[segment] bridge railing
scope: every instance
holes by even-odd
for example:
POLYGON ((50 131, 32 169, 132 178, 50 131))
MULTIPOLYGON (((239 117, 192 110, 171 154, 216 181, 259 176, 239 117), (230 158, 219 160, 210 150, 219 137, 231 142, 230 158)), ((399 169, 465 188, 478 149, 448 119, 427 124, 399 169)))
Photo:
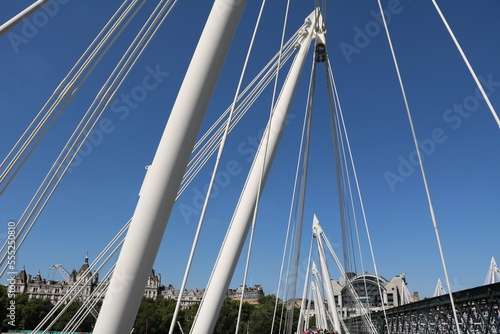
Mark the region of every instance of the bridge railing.
MULTIPOLYGON (((386 310, 388 331, 382 310, 371 314, 373 322, 377 328, 379 334, 385 333, 398 334, 413 334, 456 333, 456 328, 452 311, 449 295, 443 295, 437 297, 429 298, 416 302, 392 308, 386 310)), ((500 334, 500 283, 497 283, 460 291, 453 293, 453 299, 456 307, 461 333, 500 334)), ((363 323, 361 316, 345 320, 351 334, 359 334, 370 333, 367 326, 363 323)))

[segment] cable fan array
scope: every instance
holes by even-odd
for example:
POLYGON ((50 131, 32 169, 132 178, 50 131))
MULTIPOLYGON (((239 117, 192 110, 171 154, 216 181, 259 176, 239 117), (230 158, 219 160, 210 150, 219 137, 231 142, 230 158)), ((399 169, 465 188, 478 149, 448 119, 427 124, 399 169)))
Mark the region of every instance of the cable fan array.
MULTIPOLYGON (((360 206, 375 267, 375 260, 358 180, 340 103, 329 59, 327 59, 326 66, 328 92, 330 99, 330 115, 332 123, 332 133, 335 152, 336 170, 342 232, 342 240, 344 245, 344 266, 340 262, 329 242, 321 231, 316 237, 319 243, 321 237, 326 244, 341 276, 345 276, 346 271, 343 266, 353 267, 351 263, 354 259, 353 238, 356 236, 360 258, 364 269, 360 244, 360 233, 357 226, 356 205, 360 206), (356 204, 350 179, 354 179, 358 196, 358 204, 356 204)), ((309 150, 311 130, 311 123, 316 75, 316 63, 313 62, 306 110, 298 159, 293 193, 278 285, 278 295, 283 296, 282 300, 292 300, 295 296, 298 261, 302 236, 303 215, 309 158, 309 150), (284 278, 285 289, 282 293, 280 286, 284 278), (285 263, 287 275, 283 278, 285 263)), ((320 281, 330 280, 331 275, 326 266, 324 270, 328 273, 323 278, 319 277, 309 286, 309 277, 311 269, 309 257, 306 281, 304 285, 303 296, 297 329, 291 329, 293 314, 293 308, 288 312, 284 312, 284 305, 280 313, 279 328, 285 323, 285 332, 290 332, 294 330, 299 333, 309 328, 309 318, 310 310, 305 306, 315 299, 316 305, 323 304, 323 294, 324 284, 320 281)), ((346 331, 346 326, 342 319, 334 320, 337 311, 329 311, 316 309, 316 319, 320 318, 324 328, 330 328, 336 324, 339 331, 341 326, 346 331)), ((376 332, 375 328, 350 281, 346 280, 347 290, 363 315, 363 320, 371 332, 376 332)), ((317 268, 311 271, 316 274, 320 272, 317 268)), ((276 302, 274 313, 278 315, 276 302)), ((312 239, 309 253, 311 258, 312 239)), ((379 286, 379 292, 382 299, 382 292, 379 286)), ((328 305, 336 304, 331 300, 328 305)))
POLYGON ((142 6, 144 2, 126 0, 122 4, 92 42, 58 86, 54 91, 42 108, 0 165, 2 171, 0 175, 0 186, 1 184, 0 194, 3 193, 38 144, 53 124, 57 118, 79 90, 86 80, 114 43, 142 6))
MULTIPOLYGON (((16 238, 17 252, 23 243, 81 148, 137 61, 176 2, 168 1, 160 1, 132 42, 96 96, 79 123, 66 143, 33 197, 18 221, 16 227, 18 234, 16 238)), ((0 178, 0 184, 4 184, 2 191, 6 188, 60 114, 71 100, 99 62, 145 2, 136 1, 125 1, 108 22, 60 84, 25 132, 5 159, 0 168, 4 168, 0 178)), ((3 252, 0 265, 4 263, 7 255, 5 251, 5 242, 0 252, 3 252)), ((7 267, 3 267, 0 276, 4 274, 7 267)))
MULTIPOLYGON (((67 144, 32 200, 26 209, 18 224, 20 224, 20 233, 29 225, 18 244, 20 246, 38 219, 49 199, 56 189, 70 165, 72 160, 77 154, 87 136, 91 131, 126 77, 131 68, 123 67, 112 72, 125 73, 118 84, 110 94, 110 86, 104 86, 99 93, 108 99, 99 101, 100 114, 93 113, 92 124, 81 129, 80 136, 75 135, 71 138, 78 137, 79 141, 74 141, 72 145, 67 144)), ((285 65, 295 51, 295 44, 300 35, 301 27, 291 37, 284 45, 282 49, 274 56, 238 96, 236 100, 237 105, 234 109, 234 115, 229 125, 229 131, 233 130, 255 101, 277 74, 278 69, 285 65)), ((228 121, 226 118, 232 107, 231 105, 198 141, 194 148, 190 162, 177 196, 178 199, 183 192, 219 147, 223 133, 228 121)), ((109 252, 110 247, 114 247, 112 251, 100 265, 99 261, 106 255, 102 253, 92 264, 79 281, 75 282, 73 288, 56 304, 51 312, 40 324, 36 330, 40 330, 43 326, 47 325, 46 332, 51 328, 72 302, 81 299, 81 290, 88 274, 93 270, 92 278, 96 276, 123 244, 123 237, 130 224, 130 219, 106 248, 103 252, 109 252), (67 302, 67 304, 59 314, 58 308, 67 302)), ((65 328, 64 331, 74 331, 85 319, 91 313, 97 302, 103 298, 107 289, 107 284, 113 272, 114 265, 102 278, 102 282, 89 298, 84 300, 81 308, 65 328)), ((137 59, 124 63, 133 65, 137 59)), ((144 44, 137 57, 141 54, 147 44, 144 44)), ((97 103, 98 96, 94 101, 93 106, 97 103)), ((150 30, 143 27, 141 31, 150 30)), ((111 84, 116 83, 116 78, 111 84)), ((89 125, 90 120, 85 124, 89 125)))
MULTIPOLYGON (((79 151, 139 58, 177 1, 168 0, 159 3, 98 93, 23 213, 16 227, 18 231, 17 250, 23 243, 79 151)), ((54 92, 31 124, 0 165, 0 194, 4 192, 31 154, 106 53, 146 1, 127 0, 120 7, 54 92)), ((360 205, 376 276, 379 277, 359 184, 340 103, 329 59, 326 59, 327 83, 330 101, 331 128, 335 155, 335 164, 342 235, 344 264, 342 265, 322 231, 316 233, 320 255, 325 252, 321 239, 325 243, 341 275, 346 277, 346 272, 355 271, 357 258, 354 245, 356 241, 363 273, 364 268, 356 206, 360 205), (354 191, 359 195, 355 200, 354 191)), ((302 26, 265 66, 201 138, 195 146, 177 195, 178 199, 216 151, 223 145, 227 134, 232 131, 270 82, 277 77, 278 71, 292 55, 302 26)), ((302 233, 305 195, 306 190, 316 65, 313 61, 309 95, 304 121, 301 147, 297 163, 294 192, 291 205, 278 286, 278 296, 286 261, 288 274, 285 279, 284 300, 295 298, 302 233)), ((320 304, 324 306, 321 290, 326 290, 331 276, 326 265, 321 268, 322 277, 313 263, 312 270, 315 281, 308 286, 310 265, 309 261, 307 278, 304 287, 302 306, 297 333, 308 327, 308 311, 312 298, 318 306, 317 319, 322 327, 330 327, 329 323, 340 329, 347 330, 346 324, 338 316, 331 293, 327 291, 330 310, 321 309, 320 304)), ((34 332, 48 323, 46 333, 63 313, 54 316, 57 308, 66 302, 65 311, 70 303, 81 298, 84 280, 88 274, 93 279, 121 247, 129 221, 70 290, 59 302, 34 332)), ((74 332, 81 322, 92 313, 97 302, 102 299, 115 265, 102 277, 103 282, 83 304, 81 309, 62 331, 74 332)), ((347 288, 371 332, 375 333, 376 329, 350 280, 346 279, 347 288)), ((279 328, 292 333, 293 307, 290 314, 282 311, 279 328)), ((0 265, 6 261, 6 242, 1 249, 2 257, 0 265)), ((382 299, 382 291, 379 283, 379 294, 382 299)), ((4 273, 7 267, 3 267, 0 276, 4 273)), ((397 66, 391 42, 391 49, 397 66)), ((402 81, 399 77, 403 93, 402 81)))
POLYGON ((82 300, 82 304, 80 308, 66 325, 62 332, 75 332, 80 325, 86 318, 90 314, 96 316, 95 308, 98 302, 103 299, 108 287, 109 281, 114 269, 114 263, 102 278, 101 276, 101 282, 95 290, 86 298, 81 297, 84 288, 86 288, 86 283, 93 280, 97 281, 99 273, 104 266, 106 266, 123 244, 125 235, 131 221, 128 221, 117 234, 96 258, 83 273, 80 274, 80 278, 76 281, 61 299, 59 299, 50 312, 44 318, 32 332, 37 334, 45 326, 43 333, 48 333, 60 317, 61 317, 74 301, 82 300))
MULTIPOLYGON (((45 179, 20 219, 20 234, 28 227, 18 244, 22 244, 86 139, 126 78, 131 69, 175 3, 166 1, 160 2, 132 43, 101 89, 65 146, 45 179)), ((66 77, 56 89, 43 108, 1 165, 3 169, 0 179, 3 192, 59 115, 75 95, 95 67, 144 3, 133 1, 129 3, 124 2, 112 18, 66 77)), ((275 55, 264 68, 238 96, 235 102, 239 102, 238 107, 230 106, 199 141, 194 148, 193 154, 177 196, 178 198, 221 144, 223 134, 226 127, 231 131, 293 53, 302 26, 283 46, 282 50, 275 55), (230 111, 235 113, 231 121, 225 120, 230 111)), ((67 326, 64 330, 73 331, 85 318, 105 292, 107 284, 102 284, 84 304, 82 309, 67 326)), ((300 206, 295 214, 295 218, 299 217, 300 225, 294 227, 295 253, 300 246, 304 197, 305 193, 305 178, 301 178, 300 206)), ((128 222, 112 242, 114 249, 111 255, 94 272, 94 277, 120 246, 123 241, 115 245, 128 226, 128 222)), ((61 302, 78 300, 80 293, 77 283, 61 302)), ((292 283, 286 285, 293 288, 291 294, 295 294, 296 279, 298 263, 290 264, 293 268, 292 283)), ((302 172, 303 177, 307 174, 307 157, 302 172)), ((307 131, 310 135, 310 113, 308 113, 307 131)), ((284 321, 291 327, 292 316, 284 321)), ((111 274, 112 269, 104 276, 105 282, 111 274)), ((97 259, 89 269, 88 274, 97 264, 97 259)), ((312 97, 309 102, 312 109, 312 97)), ((48 327, 54 324, 58 317, 48 327)))

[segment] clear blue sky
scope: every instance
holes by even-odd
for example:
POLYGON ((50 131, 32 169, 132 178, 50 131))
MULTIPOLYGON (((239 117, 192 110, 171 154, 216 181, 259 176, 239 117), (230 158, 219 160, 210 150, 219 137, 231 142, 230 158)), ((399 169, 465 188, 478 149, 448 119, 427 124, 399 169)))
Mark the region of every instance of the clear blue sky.
MULTIPOLYGON (((492 255, 500 261, 500 205, 499 146, 500 132, 484 102, 475 97, 476 86, 430 1, 391 0, 391 29, 419 139, 427 144, 425 163, 453 290, 482 285, 492 255)), ((327 18, 328 34, 327 48, 336 77, 366 209, 379 273, 389 279, 400 273, 406 273, 409 291, 418 291, 421 297, 431 297, 438 278, 445 281, 420 173, 404 162, 411 160, 414 149, 408 122, 385 35, 378 22, 376 1, 342 1, 328 1, 327 18), (388 182, 388 175, 401 177, 388 182)), ((210 8, 209 2, 180 1, 120 91, 117 103, 122 112, 107 111, 113 130, 102 138, 64 180, 18 256, 19 269, 24 265, 29 273, 57 279, 59 274, 47 269, 58 262, 68 269, 79 268, 87 252, 92 260, 133 213, 146 166, 150 164, 182 79, 210 8), (164 74, 160 83, 142 100, 128 105, 122 94, 130 94, 150 70, 158 68, 164 74)), ((52 10, 29 20, 31 27, 21 25, 0 39, 0 155, 2 159, 86 47, 118 6, 118 2, 53 0, 52 10)), ((304 79, 291 111, 294 116, 286 130, 262 199, 248 284, 262 284, 266 293, 273 293, 276 288, 302 118, 305 102, 309 65, 305 65, 304 79)), ((81 96, 72 102, 8 189, 0 198, 0 221, 5 230, 8 219, 18 219, 68 135, 122 52, 155 4, 151 2, 145 5, 138 16, 84 87, 81 96)), ((237 150, 239 145, 247 145, 263 126, 269 109, 268 93, 231 137, 222 166, 235 159, 242 172, 232 177, 222 193, 213 198, 187 288, 204 288, 207 281, 250 164, 246 153, 237 150)), ((478 74, 483 77, 493 105, 500 110, 500 2, 493 0, 477 2, 458 0, 452 2, 440 1, 443 11, 478 74)), ((307 249, 313 212, 317 214, 336 251, 341 252, 335 180, 323 70, 319 65, 316 105, 303 249, 307 249)), ((173 211, 154 267, 162 276, 163 284, 180 286, 198 216, 183 217, 178 204, 193 205, 196 194, 208 181, 208 166, 182 197, 173 211)), ((260 3, 249 2, 206 118, 205 129, 231 102, 260 3)), ((284 5, 268 4, 246 81, 276 52, 279 43, 284 5)), ((289 32, 296 29, 313 8, 313 0, 292 3, 289 32)), ((0 7, 0 20, 4 22, 31 3, 24 1, 3 1, 0 7)), ((230 286, 236 287, 243 281, 241 264, 230 286)), ((373 272, 368 250, 364 244, 365 270, 373 272)))

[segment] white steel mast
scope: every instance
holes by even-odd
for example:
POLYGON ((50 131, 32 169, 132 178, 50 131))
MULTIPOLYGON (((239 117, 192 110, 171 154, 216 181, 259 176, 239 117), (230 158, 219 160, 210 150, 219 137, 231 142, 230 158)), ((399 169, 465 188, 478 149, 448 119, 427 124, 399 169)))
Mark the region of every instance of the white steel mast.
POLYGON ((493 284, 500 282, 500 272, 499 268, 498 268, 494 257, 492 257, 491 260, 487 275, 484 282, 484 285, 493 284))
POLYGON ((317 241, 318 247, 318 251, 320 263, 322 277, 324 290, 326 294, 330 312, 334 323, 334 329, 341 333, 341 328, 338 314, 337 310, 329 271, 324 250, 323 243, 321 239, 323 231, 315 214, 313 220, 313 234, 317 241))
POLYGON ((326 312, 323 300, 323 296, 320 289, 320 284, 319 272, 317 268, 315 263, 313 261, 312 274, 315 280, 314 282, 311 282, 314 295, 315 308, 316 322, 316 327, 324 329, 327 327, 327 319, 326 312))
POLYGON ((304 63, 307 57, 311 42, 317 35, 316 26, 322 16, 316 8, 307 18, 304 33, 299 43, 300 48, 289 71, 288 76, 275 107, 271 118, 267 126, 244 187, 220 252, 191 330, 195 334, 212 333, 219 313, 246 238, 253 216, 256 204, 257 204, 275 155, 283 131, 304 63))
POLYGON ((213 6, 179 92, 154 158, 143 183, 138 201, 127 236, 121 251, 93 333, 98 334, 119 334, 130 333, 137 313, 147 280, 156 256, 185 170, 208 105, 246 3, 246 0, 216 0, 213 6))
POLYGON ((297 322, 297 328, 296 332, 301 334, 302 330, 300 329, 306 330, 308 326, 305 327, 301 326, 307 324, 306 307, 305 307, 307 296, 307 289, 309 285, 309 273, 311 265, 312 251, 313 242, 311 241, 307 265, 306 274, 304 285, 300 311, 299 314, 299 318, 297 322))

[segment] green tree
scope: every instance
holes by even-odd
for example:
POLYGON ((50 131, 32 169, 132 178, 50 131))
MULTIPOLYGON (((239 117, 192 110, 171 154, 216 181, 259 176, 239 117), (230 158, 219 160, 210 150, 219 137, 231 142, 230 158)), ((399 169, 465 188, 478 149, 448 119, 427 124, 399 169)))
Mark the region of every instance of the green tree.
POLYGON ((143 296, 134 325, 134 333, 141 334, 149 333, 149 329, 154 327, 156 323, 155 314, 154 300, 150 298, 144 297, 143 296))
POLYGON ((21 314, 21 320, 18 328, 21 329, 30 330, 35 328, 51 310, 53 306, 49 300, 35 299, 31 299, 27 301, 21 314))
POLYGON ((236 323, 238 311, 238 306, 239 306, 238 302, 234 301, 229 298, 225 298, 214 329, 214 334, 221 334, 234 333, 236 330, 236 323))
POLYGON ((184 333, 189 333, 191 329, 193 323, 200 305, 201 304, 197 303, 187 308, 184 309, 179 312, 178 320, 181 325, 183 329, 184 333))
MULTIPOLYGON (((223 334, 234 333, 236 330, 237 321, 239 310, 240 301, 229 299, 231 298, 225 298, 214 329, 214 334, 223 334)), ((249 320, 250 315, 251 311, 251 307, 247 302, 242 304, 246 307, 242 307, 242 315, 240 321, 240 329, 242 329, 244 324, 246 324, 249 320)))
POLYGON ((11 320, 7 317, 8 313, 7 307, 8 308, 9 307, 10 299, 11 298, 8 298, 7 290, 6 286, 2 285, 0 285, 0 319, 2 319, 0 323, 0 332, 3 332, 3 328, 7 328, 8 326, 8 322, 11 320))
POLYGON ((249 329, 250 318, 252 313, 256 307, 255 305, 252 305, 246 302, 245 301, 242 305, 241 315, 239 331, 241 333, 246 333, 249 329))
MULTIPOLYGON (((276 298, 273 294, 268 296, 261 296, 258 301, 259 303, 257 307, 253 311, 250 317, 249 324, 249 333, 268 333, 272 327, 276 298)), ((276 320, 275 325, 273 329, 273 333, 279 333, 279 322, 282 306, 279 302, 277 309, 276 320)))
POLYGON ((314 328, 316 327, 316 316, 315 314, 310 318, 309 323, 309 327, 314 328))
POLYGON ((160 312, 159 317, 160 315, 160 322, 159 333, 168 333, 172 321, 173 315, 175 309, 176 301, 171 299, 165 299, 163 295, 160 295, 156 298, 155 303, 157 308, 160 312))
MULTIPOLYGON (((52 330, 60 331, 64 329, 64 328, 73 317, 82 305, 82 301, 74 301, 61 316, 57 321, 53 327, 52 330)), ((82 323, 77 327, 76 331, 83 332, 91 332, 95 324, 96 319, 92 315, 88 314, 82 323)), ((59 309, 61 310, 67 305, 64 305, 59 309)))
POLYGON ((9 326, 9 328, 16 329, 24 329, 24 316, 25 312, 24 311, 29 299, 28 295, 26 293, 23 293, 16 295, 14 299, 15 303, 15 327, 9 326))
MULTIPOLYGON (((143 333, 153 334, 160 333, 168 333, 172 320, 176 302, 170 299, 166 299, 161 295, 155 299, 143 297, 139 309, 134 325, 134 333, 142 334, 143 333)), ((180 329, 176 328, 175 333, 180 333, 180 329)))

